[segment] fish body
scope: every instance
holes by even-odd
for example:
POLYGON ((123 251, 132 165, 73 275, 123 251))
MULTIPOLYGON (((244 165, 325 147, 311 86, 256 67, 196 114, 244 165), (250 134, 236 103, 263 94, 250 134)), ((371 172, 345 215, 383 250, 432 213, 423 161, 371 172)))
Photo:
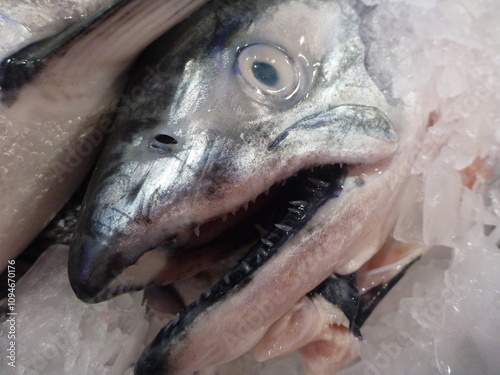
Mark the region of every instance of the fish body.
POLYGON ((2 41, 0 48, 0 59, 3 59, 17 52, 22 48, 42 39, 47 38, 59 33, 69 26, 81 20, 98 11, 99 9, 107 0, 86 0, 75 3, 70 0, 63 0, 56 3, 36 4, 28 0, 21 0, 14 2, 3 2, 0 13, 0 30, 2 41))
POLYGON ((223 277, 163 330, 143 354, 136 367, 136 374, 178 374, 231 360, 257 345, 276 322, 332 274, 345 275, 355 272, 382 247, 395 220, 392 211, 416 153, 415 142, 420 138, 427 124, 418 122, 412 97, 396 98, 378 82, 367 64, 368 42, 362 38, 360 25, 366 9, 341 1, 214 1, 201 8, 186 21, 148 47, 137 64, 115 118, 114 131, 101 156, 87 193, 69 259, 69 277, 76 295, 84 301, 97 302, 128 291, 169 283, 193 275, 230 256, 236 258, 223 277))

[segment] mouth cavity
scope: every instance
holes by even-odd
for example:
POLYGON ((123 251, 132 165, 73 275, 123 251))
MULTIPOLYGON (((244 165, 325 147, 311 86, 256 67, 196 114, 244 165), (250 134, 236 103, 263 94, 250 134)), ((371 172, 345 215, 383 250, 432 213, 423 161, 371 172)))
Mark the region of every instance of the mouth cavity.
POLYGON ((299 229, 297 225, 307 222, 303 216, 309 206, 317 204, 319 208, 326 200, 337 197, 341 190, 344 178, 347 173, 347 167, 343 164, 333 164, 314 167, 302 170, 291 177, 275 184, 268 190, 249 202, 230 213, 208 220, 204 223, 195 225, 167 241, 168 255, 174 255, 181 252, 186 253, 209 247, 223 248, 230 244, 231 252, 260 239, 266 243, 270 241, 275 241, 283 236, 284 232, 295 232, 299 229), (270 239, 266 238, 274 232, 270 239), (281 233, 275 229, 281 229, 281 233))
POLYGON ((181 315, 177 315, 165 328, 173 335, 179 334, 200 312, 223 298, 228 293, 242 287, 251 280, 256 270, 274 256, 294 235, 298 233, 326 202, 340 196, 347 171, 347 165, 331 164, 303 170, 292 177, 273 186, 270 191, 262 194, 246 209, 240 209, 231 217, 211 221, 196 228, 194 236, 187 239, 182 246, 183 252, 188 249, 223 246, 234 253, 234 249, 251 246, 249 251, 216 283, 202 294, 200 298, 187 307, 181 315))

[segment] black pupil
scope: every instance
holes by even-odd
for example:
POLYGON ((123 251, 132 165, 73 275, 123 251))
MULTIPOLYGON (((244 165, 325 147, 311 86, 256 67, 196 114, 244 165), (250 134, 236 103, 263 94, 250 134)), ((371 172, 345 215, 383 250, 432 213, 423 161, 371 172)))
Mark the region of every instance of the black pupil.
POLYGON ((252 67, 252 71, 256 79, 260 82, 268 86, 275 86, 278 82, 279 76, 278 78, 278 73, 275 68, 271 65, 267 63, 263 62, 254 62, 252 67))

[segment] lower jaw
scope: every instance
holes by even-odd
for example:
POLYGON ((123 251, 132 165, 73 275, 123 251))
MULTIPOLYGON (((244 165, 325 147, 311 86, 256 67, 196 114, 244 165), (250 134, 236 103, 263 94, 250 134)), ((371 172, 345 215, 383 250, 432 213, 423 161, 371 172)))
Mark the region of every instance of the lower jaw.
MULTIPOLYGON (((301 171, 295 181, 289 181, 291 193, 282 200, 286 203, 259 222, 263 236, 255 238, 248 242, 235 254, 214 265, 210 269, 199 273, 190 279, 175 283, 173 288, 165 288, 162 292, 180 294, 179 299, 183 302, 177 306, 190 305, 181 316, 189 316, 188 322, 183 319, 181 324, 186 324, 200 311, 223 298, 229 293, 244 285, 253 277, 253 273, 285 247, 287 242, 300 231, 326 202, 339 196, 347 173, 347 168, 339 165, 328 165, 314 170, 301 171), (200 289, 205 291, 199 296, 200 289)), ((169 313, 178 312, 179 308, 170 309, 169 313)))

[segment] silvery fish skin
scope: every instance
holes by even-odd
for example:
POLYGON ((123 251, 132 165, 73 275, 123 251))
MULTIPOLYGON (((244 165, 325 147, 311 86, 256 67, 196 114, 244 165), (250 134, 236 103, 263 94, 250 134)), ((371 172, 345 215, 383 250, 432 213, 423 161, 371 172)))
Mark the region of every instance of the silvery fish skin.
MULTIPOLYGON (((415 144, 426 125, 417 121, 411 96, 397 102, 375 82, 365 63, 367 47, 360 35, 360 8, 341 1, 212 1, 146 50, 127 89, 114 122, 116 128, 101 157, 88 190, 70 255, 69 274, 74 293, 84 301, 97 302, 124 292, 168 283, 193 274, 231 252, 249 253, 226 276, 159 333, 137 364, 136 374, 178 374, 234 359, 254 346, 274 323, 297 302, 332 274, 352 274, 382 246, 394 221, 392 210, 416 152, 415 144), (281 181, 288 181, 298 173, 295 183, 305 200, 293 200, 287 214, 282 216, 260 236, 247 235, 249 228, 234 234, 232 230, 249 219, 236 212, 281 181), (238 224, 224 218, 235 211, 238 224), (257 325, 248 323, 260 313, 257 325), (305 180, 313 184, 302 189, 305 180)), ((278 194, 286 196, 286 186, 278 194)))

